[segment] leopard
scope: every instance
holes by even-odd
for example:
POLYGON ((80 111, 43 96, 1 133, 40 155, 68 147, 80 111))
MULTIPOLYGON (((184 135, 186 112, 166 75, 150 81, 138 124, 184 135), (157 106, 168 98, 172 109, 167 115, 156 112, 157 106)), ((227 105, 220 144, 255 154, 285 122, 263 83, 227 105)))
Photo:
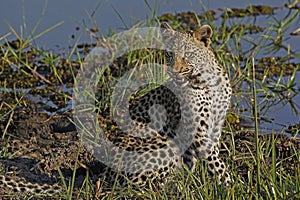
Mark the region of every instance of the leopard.
MULTIPOLYGON (((219 63, 210 45, 213 32, 209 25, 204 25, 191 32, 186 31, 184 36, 177 36, 172 44, 176 52, 167 55, 167 63, 172 66, 173 71, 186 79, 190 83, 185 89, 185 98, 190 102, 191 110, 195 112, 193 116, 196 128, 194 134, 194 139, 191 145, 182 156, 184 164, 193 171, 198 159, 204 160, 208 166, 208 172, 212 175, 216 175, 220 182, 223 176, 226 187, 230 185, 231 181, 230 175, 225 164, 219 157, 219 148, 218 148, 223 126, 226 116, 227 111, 229 110, 232 91, 229 78, 224 68, 219 63)), ((177 34, 166 22, 162 26, 171 31, 175 35, 177 34)))
MULTIPOLYGON (((133 184, 139 186, 145 186, 149 183, 160 184, 165 183, 169 176, 175 171, 186 168, 194 172, 198 161, 204 161, 207 165, 208 173, 217 177, 220 183, 224 182, 229 187, 231 183, 231 178, 224 161, 219 156, 219 142, 228 109, 229 110, 232 91, 229 78, 224 68, 218 61, 210 45, 213 32, 209 25, 203 25, 191 31, 176 32, 168 23, 163 22, 161 26, 162 30, 162 39, 166 45, 165 57, 170 79, 167 83, 151 90, 129 105, 130 119, 125 119, 126 132, 121 132, 112 139, 108 139, 111 146, 99 146, 94 149, 94 153, 103 161, 108 160, 102 170, 96 175, 100 180, 113 184, 117 181, 122 186, 133 184)), ((1 184, 11 188, 18 192, 41 193, 59 193, 57 187, 51 191, 51 186, 31 184, 27 188, 25 183, 16 183, 1 174, 0 179, 1 184)))

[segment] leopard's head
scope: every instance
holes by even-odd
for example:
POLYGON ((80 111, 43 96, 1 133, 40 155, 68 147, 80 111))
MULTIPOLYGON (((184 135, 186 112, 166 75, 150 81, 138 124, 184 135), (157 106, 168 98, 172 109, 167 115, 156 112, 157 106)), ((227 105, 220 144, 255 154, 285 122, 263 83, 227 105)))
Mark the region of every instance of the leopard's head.
POLYGON ((185 31, 180 33, 173 30, 171 26, 167 23, 163 22, 160 26, 168 31, 168 36, 176 36, 171 39, 165 37, 164 40, 171 44, 166 45, 173 45, 171 48, 173 52, 166 52, 166 64, 172 68, 173 72, 177 73, 187 79, 194 65, 190 60, 194 60, 193 56, 197 56, 195 53, 195 48, 192 47, 204 47, 201 49, 210 49, 211 38, 213 31, 209 25, 204 25, 195 29, 194 31, 185 31))

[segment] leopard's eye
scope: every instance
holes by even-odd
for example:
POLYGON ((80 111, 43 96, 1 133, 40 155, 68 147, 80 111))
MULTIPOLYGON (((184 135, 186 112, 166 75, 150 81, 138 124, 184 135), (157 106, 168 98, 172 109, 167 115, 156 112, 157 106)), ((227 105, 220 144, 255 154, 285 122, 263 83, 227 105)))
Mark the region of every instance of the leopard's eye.
POLYGON ((186 59, 191 57, 192 55, 192 53, 190 52, 185 52, 184 55, 185 60, 186 59))

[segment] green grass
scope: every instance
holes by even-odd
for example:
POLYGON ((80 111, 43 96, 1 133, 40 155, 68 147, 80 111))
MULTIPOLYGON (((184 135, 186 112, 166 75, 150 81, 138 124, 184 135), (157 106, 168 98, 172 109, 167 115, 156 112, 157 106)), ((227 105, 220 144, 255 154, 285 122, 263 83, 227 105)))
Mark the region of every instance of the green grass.
MULTIPOLYGON (((200 164, 194 173, 176 172, 162 190, 157 190, 154 186, 150 188, 119 188, 115 185, 111 190, 98 190, 98 199, 119 199, 126 198, 131 199, 136 197, 142 199, 300 199, 300 160, 299 147, 295 138, 283 139, 274 131, 270 131, 270 136, 261 136, 262 131, 259 126, 259 122, 271 107, 279 103, 289 103, 295 114, 300 110, 292 98, 299 93, 296 88, 300 81, 296 79, 296 74, 299 69, 299 49, 290 49, 290 45, 286 39, 288 28, 300 18, 299 9, 291 8, 285 8, 288 12, 283 20, 278 20, 276 15, 272 15, 264 30, 256 26, 254 17, 251 25, 247 25, 250 18, 232 18, 233 13, 224 11, 219 26, 213 19, 212 12, 207 12, 202 16, 194 15, 196 21, 200 23, 204 22, 210 24, 214 31, 212 45, 218 59, 230 75, 234 92, 232 105, 222 139, 222 154, 232 174, 233 183, 231 188, 227 189, 207 174, 204 166, 200 164), (254 129, 248 129, 238 122, 244 118, 248 119, 255 123, 254 129), (259 31, 251 36, 250 31, 259 31), (273 56, 280 52, 280 57, 273 56), (241 43, 248 45, 246 49, 241 43), (250 112, 242 112, 245 108, 250 112), (269 67, 263 67, 267 63, 269 67)), ((31 103, 24 99, 24 94, 16 88, 36 88, 45 84, 46 88, 38 89, 32 94, 40 94, 47 95, 53 92, 60 107, 65 107, 72 94, 56 89, 58 86, 67 85, 73 86, 74 79, 85 55, 81 53, 75 44, 66 58, 51 51, 40 49, 32 44, 35 39, 60 25, 59 23, 40 33, 35 34, 36 25, 32 31, 29 37, 24 36, 21 29, 19 35, 13 27, 9 26, 11 32, 16 40, 8 41, 8 34, 0 38, 1 60, 0 73, 5 79, 1 83, 0 88, 13 90, 4 94, 6 98, 1 101, 0 121, 4 126, 1 140, 9 140, 6 132, 13 121, 14 111, 17 106, 24 106, 31 103), (7 69, 14 65, 15 70, 7 69), (67 73, 72 75, 65 78, 67 73)), ((127 53, 124 57, 116 59, 114 63, 120 69, 116 70, 111 66, 106 69, 97 86, 97 113, 103 117, 114 111, 109 104, 112 93, 111 87, 119 77, 132 69, 130 76, 134 76, 136 68, 143 63, 147 63, 164 59, 156 52, 142 50, 127 53)), ((80 189, 74 187, 76 168, 80 164, 76 158, 73 176, 69 183, 62 181, 65 192, 61 194, 63 198, 70 199, 74 198, 93 199, 96 191, 90 180, 90 176, 88 172, 80 189)), ((175 28, 179 30, 192 28, 187 24, 183 23, 178 15, 155 17, 156 8, 153 8, 153 15, 149 21, 141 22, 139 26, 149 26, 156 25, 156 20, 168 21, 175 28)), ((0 148, 0 157, 6 158, 7 146, 0 148)), ((147 80, 155 80, 154 74, 149 71, 147 80)), ((252 7, 240 13, 245 16, 252 7)), ((100 36, 94 36, 98 41, 104 43, 100 36)), ((106 129, 111 130, 114 123, 107 125, 106 129)), ((158 80, 166 80, 164 74, 158 80)), ((63 181, 64 174, 58 170, 63 181)))

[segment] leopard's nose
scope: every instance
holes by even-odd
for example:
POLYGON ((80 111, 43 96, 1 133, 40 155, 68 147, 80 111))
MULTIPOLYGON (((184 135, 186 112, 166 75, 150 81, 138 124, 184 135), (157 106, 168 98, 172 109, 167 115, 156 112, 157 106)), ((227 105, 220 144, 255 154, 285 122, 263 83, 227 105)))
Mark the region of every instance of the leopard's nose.
POLYGON ((177 63, 175 63, 172 69, 173 72, 176 73, 180 72, 181 66, 180 68, 180 64, 179 66, 177 63))

